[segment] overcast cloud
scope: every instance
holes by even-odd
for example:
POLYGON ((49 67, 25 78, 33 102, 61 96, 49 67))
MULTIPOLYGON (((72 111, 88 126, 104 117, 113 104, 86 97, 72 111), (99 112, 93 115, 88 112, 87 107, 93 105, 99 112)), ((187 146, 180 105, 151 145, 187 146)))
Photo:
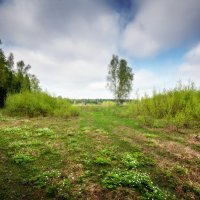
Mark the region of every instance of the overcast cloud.
POLYGON ((170 81, 170 86, 175 83, 177 78, 192 79, 198 83, 200 58, 200 29, 199 25, 200 17, 200 0, 166 0, 140 0, 134 1, 129 0, 126 4, 119 0, 118 4, 114 4, 114 0, 45 0, 36 0, 32 1, 22 0, 5 0, 0 3, 0 37, 4 44, 3 48, 8 56, 8 53, 13 51, 16 61, 23 60, 32 66, 31 72, 37 75, 41 82, 41 87, 54 94, 72 98, 111 98, 112 94, 106 89, 106 81, 107 67, 112 55, 117 54, 129 59, 129 65, 134 67, 132 68, 135 74, 134 89, 133 95, 138 88, 142 93, 149 92, 154 86, 159 88, 164 87, 170 81), (181 64, 169 70, 163 71, 163 75, 158 72, 156 68, 152 69, 146 68, 146 66, 138 67, 134 65, 135 60, 142 63, 143 59, 150 59, 171 50, 173 55, 173 48, 184 48, 187 50, 182 57, 178 58, 181 64))
POLYGON ((146 57, 158 54, 161 51, 176 47, 183 42, 190 42, 195 37, 199 37, 200 33, 199 21, 200 17, 200 0, 166 0, 141 0, 140 6, 136 16, 127 26, 124 31, 123 36, 123 41, 122 46, 132 55, 136 57, 146 57))

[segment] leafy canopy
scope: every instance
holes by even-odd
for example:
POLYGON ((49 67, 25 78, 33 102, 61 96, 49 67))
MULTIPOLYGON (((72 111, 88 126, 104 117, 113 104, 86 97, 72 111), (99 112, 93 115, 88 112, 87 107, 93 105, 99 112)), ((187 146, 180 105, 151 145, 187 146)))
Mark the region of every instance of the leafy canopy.
POLYGON ((119 59, 117 55, 113 55, 108 68, 107 85, 108 87, 114 95, 114 97, 117 101, 119 103, 123 103, 128 97, 132 89, 132 83, 134 76, 133 71, 132 73, 132 68, 129 67, 126 60, 124 59, 119 59))

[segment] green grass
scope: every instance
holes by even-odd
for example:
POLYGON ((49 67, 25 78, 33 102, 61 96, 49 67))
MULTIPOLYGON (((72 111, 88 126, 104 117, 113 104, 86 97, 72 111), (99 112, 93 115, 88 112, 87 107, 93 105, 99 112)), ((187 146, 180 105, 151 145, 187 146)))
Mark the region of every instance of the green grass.
POLYGON ((163 129, 155 130, 150 130, 140 127, 138 123, 131 118, 119 117, 116 113, 124 110, 124 107, 106 106, 80 107, 80 116, 66 119, 62 118, 48 117, 27 118, 23 117, 14 118, 1 115, 1 117, 9 120, 0 120, 0 154, 1 158, 0 163, 0 199, 77 199, 178 199, 199 199, 200 182, 198 177, 199 163, 199 150, 194 147, 193 132, 185 134, 174 132, 170 134, 163 129))

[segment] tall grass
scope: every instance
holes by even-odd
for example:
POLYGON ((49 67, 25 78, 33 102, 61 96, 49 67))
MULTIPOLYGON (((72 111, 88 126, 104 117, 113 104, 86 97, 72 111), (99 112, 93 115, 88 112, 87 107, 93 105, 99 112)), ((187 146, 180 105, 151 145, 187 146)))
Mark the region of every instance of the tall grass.
POLYGON ((27 116, 31 117, 40 116, 54 116, 65 117, 74 116, 78 115, 78 108, 73 106, 70 102, 70 101, 65 99, 53 97, 46 93, 42 92, 31 92, 25 91, 27 92, 24 92, 12 95, 9 95, 6 100, 5 107, 5 111, 7 114, 14 115, 27 116))
POLYGON ((103 101, 101 104, 101 106, 106 107, 112 107, 116 106, 116 102, 112 101, 103 101))
POLYGON ((126 110, 126 115, 137 117, 138 121, 142 124, 154 127, 162 127, 171 125, 175 125, 177 128, 199 126, 200 124, 200 91, 195 87, 194 83, 189 83, 187 86, 180 83, 172 90, 165 90, 161 93, 154 91, 152 98, 146 95, 143 98, 132 101, 128 106, 126 110))

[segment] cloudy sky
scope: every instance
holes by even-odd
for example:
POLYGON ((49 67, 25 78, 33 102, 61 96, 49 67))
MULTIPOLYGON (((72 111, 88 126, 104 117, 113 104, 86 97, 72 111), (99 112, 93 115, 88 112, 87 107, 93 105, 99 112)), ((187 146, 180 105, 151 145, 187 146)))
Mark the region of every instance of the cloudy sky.
POLYGON ((141 95, 145 92, 149 93, 155 88, 159 89, 168 88, 175 86, 176 82, 181 79, 184 83, 189 80, 193 80, 199 88, 200 84, 200 0, 83 0, 0 0, 0 37, 3 43, 3 48, 6 54, 13 52, 15 57, 15 61, 23 60, 32 66, 31 72, 35 74, 40 80, 42 88, 47 90, 53 94, 71 98, 111 98, 112 94, 106 89, 106 79, 108 64, 113 54, 118 54, 121 58, 125 58, 135 74, 135 79, 133 83, 133 90, 131 97, 138 91, 141 95))

